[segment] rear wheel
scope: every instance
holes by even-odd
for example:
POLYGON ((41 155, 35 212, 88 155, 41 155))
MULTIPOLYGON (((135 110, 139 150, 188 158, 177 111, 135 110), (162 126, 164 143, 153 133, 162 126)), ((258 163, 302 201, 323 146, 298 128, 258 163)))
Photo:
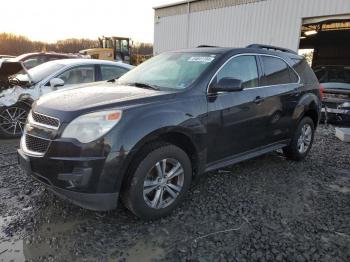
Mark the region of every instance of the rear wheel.
POLYGON ((189 187, 191 182, 192 171, 191 162, 189 158, 185 152, 177 146, 169 144, 161 144, 159 145, 147 146, 141 153, 137 161, 131 165, 135 165, 135 170, 130 172, 131 177, 122 195, 122 199, 126 207, 136 215, 143 219, 156 219, 167 215, 180 203, 189 187))
POLYGON ((283 150, 284 153, 287 158, 298 161, 302 160, 306 157, 312 146, 314 135, 315 129, 313 120, 309 117, 304 117, 299 123, 295 133, 289 146, 285 147, 283 150))
POLYGON ((18 103, 9 107, 4 107, 0 108, 0 137, 5 138, 17 138, 21 136, 23 132, 27 117, 30 110, 30 107, 22 103, 18 103))

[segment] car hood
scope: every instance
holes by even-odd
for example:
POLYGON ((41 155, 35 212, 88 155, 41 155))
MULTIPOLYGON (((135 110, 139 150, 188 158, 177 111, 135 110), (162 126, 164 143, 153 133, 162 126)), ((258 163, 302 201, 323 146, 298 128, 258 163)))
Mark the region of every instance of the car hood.
POLYGON ((28 87, 33 83, 32 79, 30 75, 24 66, 22 62, 17 62, 5 60, 0 60, 0 92, 11 88, 15 86, 28 87), (13 82, 9 77, 17 74, 22 71, 24 71, 27 76, 28 74, 28 80, 24 81, 17 79, 13 82))
POLYGON ((9 76, 14 75, 18 73, 23 70, 28 74, 28 73, 22 62, 18 62, 6 60, 2 60, 1 62, 0 60, 0 79, 3 80, 7 80, 9 76))
POLYGON ((68 112, 73 115, 78 115, 82 113, 106 108, 117 107, 125 107, 147 102, 145 100, 149 101, 159 96, 163 96, 169 94, 174 94, 174 91, 160 91, 141 88, 130 86, 118 85, 114 83, 104 82, 97 84, 95 83, 71 88, 58 91, 42 96, 36 103, 34 110, 41 113, 57 116, 62 112, 68 112))

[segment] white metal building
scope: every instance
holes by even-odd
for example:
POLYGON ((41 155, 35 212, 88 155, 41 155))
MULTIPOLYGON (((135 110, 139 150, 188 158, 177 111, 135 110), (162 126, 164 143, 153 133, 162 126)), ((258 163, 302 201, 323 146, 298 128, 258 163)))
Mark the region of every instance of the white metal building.
POLYGON ((350 36, 350 0, 190 0, 168 5, 155 7, 154 44, 154 50, 155 54, 170 50, 194 47, 201 45, 240 47, 253 43, 266 44, 280 46, 295 50, 299 49, 300 38, 309 29, 308 25, 313 25, 327 21, 340 21, 344 23, 339 27, 348 30, 343 33, 350 36))

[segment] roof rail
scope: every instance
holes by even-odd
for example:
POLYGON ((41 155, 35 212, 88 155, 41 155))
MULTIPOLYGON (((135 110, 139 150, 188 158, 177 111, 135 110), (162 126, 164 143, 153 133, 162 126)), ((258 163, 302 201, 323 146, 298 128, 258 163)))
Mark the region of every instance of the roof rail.
POLYGON ((295 51, 288 49, 274 46, 258 44, 253 44, 249 45, 245 48, 254 48, 270 50, 279 51, 283 52, 290 53, 297 55, 297 53, 295 51))
POLYGON ((204 45, 201 45, 197 46, 197 48, 217 48, 218 46, 204 45))

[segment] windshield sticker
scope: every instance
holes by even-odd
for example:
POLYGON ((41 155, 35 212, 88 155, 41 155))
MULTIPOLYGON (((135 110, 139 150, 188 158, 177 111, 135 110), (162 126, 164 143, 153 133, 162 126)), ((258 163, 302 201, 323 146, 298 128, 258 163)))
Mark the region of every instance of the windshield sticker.
POLYGON ((191 57, 187 60, 190 62, 194 62, 209 63, 211 62, 216 58, 212 57, 191 57))

